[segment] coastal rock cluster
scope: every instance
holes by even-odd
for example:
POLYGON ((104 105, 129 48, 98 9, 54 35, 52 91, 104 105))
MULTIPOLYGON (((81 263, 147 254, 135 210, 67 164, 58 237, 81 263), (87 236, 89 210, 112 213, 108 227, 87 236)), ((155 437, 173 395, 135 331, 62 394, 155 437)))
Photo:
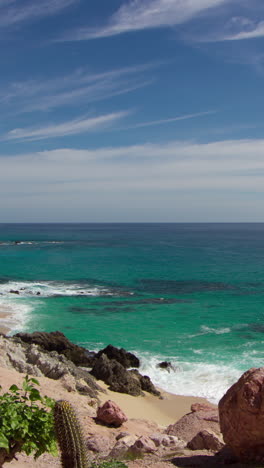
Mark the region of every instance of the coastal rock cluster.
POLYGON ((12 338, 0 336, 0 348, 1 352, 0 363, 3 367, 14 368, 18 371, 38 376, 42 375, 54 379, 59 379, 64 377, 65 385, 71 385, 69 376, 73 377, 76 389, 81 393, 87 394, 92 397, 97 397, 98 391, 102 391, 95 380, 101 380, 109 386, 110 390, 135 396, 143 395, 145 391, 159 397, 160 393, 155 387, 148 376, 141 375, 137 369, 140 365, 139 359, 134 354, 110 345, 97 353, 89 351, 69 341, 62 332, 50 332, 18 333, 12 338))

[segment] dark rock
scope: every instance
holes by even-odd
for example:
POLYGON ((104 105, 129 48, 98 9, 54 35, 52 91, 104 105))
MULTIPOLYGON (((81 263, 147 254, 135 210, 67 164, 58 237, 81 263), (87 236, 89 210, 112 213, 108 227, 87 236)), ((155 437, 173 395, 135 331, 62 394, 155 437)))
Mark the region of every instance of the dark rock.
POLYGON ((37 344, 43 349, 47 351, 55 351, 59 353, 64 355, 77 366, 92 367, 95 353, 92 353, 81 347, 72 343, 67 339, 63 333, 57 331, 49 333, 45 332, 35 332, 31 334, 27 333, 19 333, 14 336, 17 337, 24 342, 31 344, 37 344))
POLYGON ((160 392, 158 392, 148 376, 143 376, 136 370, 126 370, 120 363, 113 359, 110 360, 105 354, 101 354, 99 358, 95 362, 94 366, 91 373, 94 377, 105 382, 111 390, 122 393, 126 393, 135 396, 142 395, 143 390, 149 392, 159 397, 160 392))
POLYGON ((141 387, 142 390, 150 393, 156 396, 160 396, 161 395, 159 391, 157 390, 149 377, 145 375, 146 376, 142 376, 137 370, 132 370, 129 372, 139 380, 141 387))
POLYGON ((105 354, 109 359, 113 359, 118 362, 124 367, 127 368, 134 367, 138 368, 140 366, 140 362, 138 358, 133 354, 129 352, 122 348, 119 349, 115 347, 110 344, 105 348, 97 353, 96 358, 98 358, 103 354, 105 354))
POLYGON ((19 295, 20 294, 18 290, 10 290, 9 293, 15 294, 19 295))
POLYGON ((141 385, 139 379, 134 377, 133 376, 130 371, 128 371, 118 362, 113 359, 111 361, 106 355, 102 354, 97 358, 91 372, 91 375, 100 380, 102 380, 109 386, 110 390, 122 393, 126 393, 134 396, 138 396, 142 394, 141 385))
POLYGON ((173 371, 175 371, 175 369, 173 365, 170 363, 172 362, 164 361, 156 365, 160 368, 166 370, 169 372, 172 370, 173 371))

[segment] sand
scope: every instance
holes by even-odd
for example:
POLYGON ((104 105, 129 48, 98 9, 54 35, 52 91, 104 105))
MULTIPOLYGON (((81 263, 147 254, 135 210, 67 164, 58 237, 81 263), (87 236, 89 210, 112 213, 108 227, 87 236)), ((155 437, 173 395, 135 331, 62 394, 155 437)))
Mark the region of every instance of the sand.
POLYGON ((107 389, 107 387, 103 382, 99 381, 100 386, 106 389, 107 393, 102 395, 100 398, 102 402, 109 400, 109 399, 115 401, 124 411, 128 418, 145 419, 156 423, 161 426, 166 427, 170 424, 174 423, 184 415, 189 412, 192 404, 196 402, 210 404, 207 400, 199 397, 180 396, 168 393, 160 389, 162 395, 162 399, 159 398, 147 393, 143 396, 135 397, 129 395, 113 392, 107 389))

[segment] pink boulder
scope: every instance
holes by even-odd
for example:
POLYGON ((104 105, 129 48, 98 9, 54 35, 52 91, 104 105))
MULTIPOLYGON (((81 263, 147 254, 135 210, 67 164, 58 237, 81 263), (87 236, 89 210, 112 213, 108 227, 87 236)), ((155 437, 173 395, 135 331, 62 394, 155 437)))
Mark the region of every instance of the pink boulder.
POLYGON ((133 454, 138 455, 142 455, 147 453, 151 453, 156 452, 157 448, 155 444, 149 437, 145 436, 141 436, 141 437, 137 439, 135 443, 130 447, 130 452, 133 454))
POLYGON ((220 425, 225 443, 232 449, 234 453, 241 461, 254 462, 264 461, 264 367, 257 369, 253 368, 244 373, 241 377, 226 393, 219 403, 219 409, 220 425))
POLYGON ((218 412, 216 409, 209 411, 198 411, 189 413, 184 416, 174 424, 167 427, 165 433, 169 435, 173 435, 187 442, 191 441, 195 435, 199 432, 203 430, 211 430, 218 435, 220 432, 218 412))
POLYGON ((104 423, 104 424, 111 425, 115 427, 119 427, 120 426, 125 422, 127 421, 127 417, 124 413, 116 403, 110 400, 109 400, 102 405, 104 406, 99 407, 97 411, 97 420, 104 423))

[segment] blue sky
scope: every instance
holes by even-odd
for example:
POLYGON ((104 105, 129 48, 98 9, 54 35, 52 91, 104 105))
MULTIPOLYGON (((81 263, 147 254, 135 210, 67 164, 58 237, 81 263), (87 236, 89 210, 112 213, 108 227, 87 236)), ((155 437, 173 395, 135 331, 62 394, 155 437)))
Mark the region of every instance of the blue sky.
POLYGON ((1 50, 0 97, 1 113, 0 136, 0 222, 194 222, 263 221, 264 163, 264 0, 68 0, 0 0, 0 32, 1 50))

